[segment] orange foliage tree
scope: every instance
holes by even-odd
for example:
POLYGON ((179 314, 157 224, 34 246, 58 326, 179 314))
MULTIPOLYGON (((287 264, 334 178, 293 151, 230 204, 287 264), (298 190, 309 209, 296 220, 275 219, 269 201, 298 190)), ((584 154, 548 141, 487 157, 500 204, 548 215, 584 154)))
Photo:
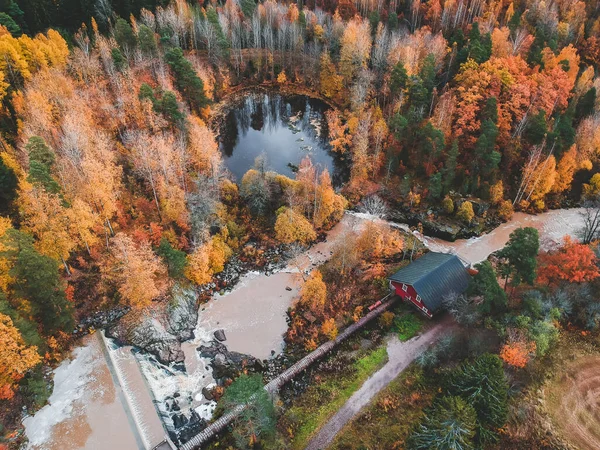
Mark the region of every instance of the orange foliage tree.
POLYGON ((530 360, 533 353, 535 352, 536 346, 535 342, 516 341, 514 342, 504 344, 500 352, 500 358, 508 364, 508 365, 519 368, 524 368, 530 360))
POLYGON ((0 353, 0 399, 10 399, 14 394, 14 384, 21 379, 27 371, 34 367, 41 361, 41 357, 37 352, 37 347, 33 346, 26 346, 19 331, 14 325, 10 317, 0 313, 0 345, 3 349, 0 353))
POLYGON ((566 236, 562 247, 557 251, 544 253, 539 256, 539 265, 537 282, 541 284, 558 284, 562 282, 577 283, 588 282, 600 277, 600 271, 597 265, 598 260, 591 248, 587 245, 581 244, 566 236))
POLYGON ((145 241, 137 243, 129 236, 123 233, 118 233, 111 241, 111 256, 103 270, 106 279, 116 282, 120 294, 124 302, 137 309, 142 309, 150 305, 152 300, 164 295, 168 286, 166 280, 166 268, 162 262, 154 253, 149 243, 145 241))

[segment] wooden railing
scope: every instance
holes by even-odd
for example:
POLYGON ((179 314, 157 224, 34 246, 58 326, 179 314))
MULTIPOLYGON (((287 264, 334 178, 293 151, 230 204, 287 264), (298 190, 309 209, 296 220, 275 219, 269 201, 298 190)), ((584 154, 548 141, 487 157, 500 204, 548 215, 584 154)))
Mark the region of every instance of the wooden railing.
MULTIPOLYGON (((268 383, 264 387, 271 395, 275 394, 282 386, 304 370, 313 363, 325 355, 347 338, 366 324, 389 308, 395 301, 395 297, 390 298, 392 294, 389 294, 381 299, 382 304, 368 313, 355 323, 349 326, 333 340, 327 342, 320 346, 312 352, 294 364, 268 383)), ((199 448, 203 444, 207 442, 233 422, 236 418, 247 406, 247 404, 242 404, 229 411, 209 425, 208 427, 184 444, 180 446, 180 450, 193 450, 199 448)))

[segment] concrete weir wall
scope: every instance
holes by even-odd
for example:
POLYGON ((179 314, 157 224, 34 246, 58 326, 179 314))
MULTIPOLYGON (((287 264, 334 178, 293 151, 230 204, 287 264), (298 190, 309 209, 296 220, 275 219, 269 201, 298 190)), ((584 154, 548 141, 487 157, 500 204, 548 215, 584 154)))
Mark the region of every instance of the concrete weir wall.
MULTIPOLYGON (((395 297, 390 298, 391 294, 389 294, 381 300, 382 304, 371 311, 358 321, 345 329, 335 340, 329 341, 322 345, 293 365, 285 371, 265 385, 265 389, 272 394, 278 391, 283 385, 316 361, 324 356, 355 332, 361 328, 366 324, 389 308, 395 301, 395 297)), ((246 405, 240 405, 219 418, 200 433, 179 448, 182 450, 193 450, 201 447, 201 445, 209 441, 217 434, 222 431, 245 409, 246 405)))
POLYGON ((142 373, 133 353, 130 347, 120 347, 116 349, 112 349, 103 331, 99 331, 98 335, 115 385, 133 431, 136 436, 136 441, 140 450, 150 450, 158 447, 165 442, 165 430, 158 414, 142 373))

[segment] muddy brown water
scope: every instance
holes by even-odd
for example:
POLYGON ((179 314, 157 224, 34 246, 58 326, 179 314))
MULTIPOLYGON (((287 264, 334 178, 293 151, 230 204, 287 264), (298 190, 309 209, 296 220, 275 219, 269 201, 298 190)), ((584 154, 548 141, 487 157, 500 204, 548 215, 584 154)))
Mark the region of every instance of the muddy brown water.
MULTIPOLYGON (((286 269, 273 275, 251 273, 244 276, 234 290, 224 295, 217 294, 209 303, 201 307, 195 340, 182 344, 185 355, 186 373, 167 377, 147 361, 141 361, 143 372, 158 399, 172 391, 190 392, 195 399, 194 408, 204 408, 209 417, 212 406, 206 403, 199 391, 213 381, 205 362, 198 357, 195 347, 212 339, 212 332, 222 327, 225 331, 229 350, 247 353, 260 358, 267 358, 273 350, 277 353, 283 349, 283 335, 287 329, 286 312, 296 297, 303 278, 311 269, 328 260, 336 244, 354 230, 358 230, 369 216, 346 214, 340 223, 329 232, 326 241, 317 244, 290 263, 286 269)), ((112 449, 127 450, 140 448, 131 421, 119 396, 97 337, 89 336, 82 340, 82 346, 74 350, 72 358, 62 363, 55 371, 55 386, 49 405, 23 421, 32 450, 97 450, 112 449)), ((426 244, 434 251, 452 251, 471 263, 483 260, 492 252, 503 247, 512 231, 520 226, 533 226, 540 230, 542 245, 547 248, 560 241, 566 234, 575 235, 583 223, 578 210, 558 210, 534 216, 517 213, 512 220, 483 237, 449 243, 436 239, 424 237, 426 244)), ((124 347, 115 354, 117 365, 123 373, 124 393, 145 434, 145 445, 159 438, 164 432, 157 424, 155 410, 133 355, 124 347)))
POLYGON ((475 238, 458 240, 454 242, 448 242, 440 239, 421 236, 422 239, 432 251, 451 251, 470 263, 475 263, 485 260, 492 253, 504 247, 508 241, 510 234, 516 229, 522 227, 533 227, 539 230, 540 236, 540 244, 543 249, 550 249, 561 243, 565 236, 576 237, 583 226, 582 209, 575 208, 549 211, 538 215, 531 215, 523 213, 515 213, 511 221, 501 225, 489 233, 475 238))
POLYGON ((133 430, 130 428, 125 410, 117 394, 117 388, 113 382, 108 365, 104 357, 100 342, 94 334, 82 339, 82 346, 74 350, 70 359, 64 361, 55 371, 55 382, 54 391, 47 405, 33 416, 24 420, 25 429, 30 442, 29 448, 33 450, 92 450, 109 449, 137 450, 138 446, 133 430))

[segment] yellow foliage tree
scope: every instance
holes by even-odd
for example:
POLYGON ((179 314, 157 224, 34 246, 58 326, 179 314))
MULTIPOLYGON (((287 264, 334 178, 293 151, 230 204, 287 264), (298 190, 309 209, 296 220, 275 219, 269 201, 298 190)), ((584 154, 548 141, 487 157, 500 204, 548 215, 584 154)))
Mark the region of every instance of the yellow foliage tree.
POLYGON ((287 81, 287 77, 284 70, 283 70, 278 74, 277 78, 277 82, 280 84, 285 84, 287 81))
POLYGON ((33 185, 23 180, 19 184, 19 208, 21 215, 23 229, 33 234, 36 238, 36 247, 41 253, 64 263, 68 259, 71 252, 75 249, 77 242, 70 233, 71 227, 69 216, 61 198, 57 195, 46 192, 42 187, 33 185))
POLYGON ((207 284, 211 280, 212 272, 210 268, 210 259, 209 257, 210 249, 208 244, 204 244, 197 247, 187 258, 188 263, 185 272, 185 276, 191 281, 199 285, 207 284))
POLYGON ((209 258, 209 267, 212 274, 218 273, 223 271, 225 263, 232 253, 231 249, 224 241, 220 236, 214 236, 210 243, 209 258))
POLYGON ((360 16, 356 16, 348 22, 345 28, 341 39, 340 62, 340 71, 346 82, 350 82, 360 68, 366 67, 370 53, 372 43, 370 25, 368 21, 360 18, 360 16))
POLYGON ((574 145, 566 152, 565 152, 558 163, 556 171, 556 178, 551 190, 551 192, 561 193, 570 188, 577 165, 577 153, 576 146, 574 145))
POLYGON ((326 50, 322 55, 320 61, 320 81, 321 93, 328 98, 336 98, 342 89, 343 88, 342 81, 342 77, 338 75, 335 66, 332 62, 328 52, 326 50))
POLYGON ((338 329, 336 325, 335 320, 334 318, 327 318, 323 323, 321 327, 321 333, 326 336, 331 340, 333 340, 337 337, 338 333, 338 329))
POLYGON ((356 242, 356 248, 359 255, 366 260, 371 260, 376 258, 390 256, 396 254, 402 250, 403 246, 403 241, 402 237, 398 231, 393 229, 388 224, 371 221, 366 224, 356 242))
POLYGON ((327 289, 322 277, 320 270, 314 270, 311 275, 302 286, 300 293, 300 302, 304 305, 308 306, 313 313, 317 314, 321 314, 325 306, 327 293, 327 289))
POLYGON ((214 274, 221 272, 224 268, 225 263, 232 253, 231 249, 225 242, 225 237, 217 235, 213 237, 210 241, 196 247, 194 251, 187 257, 188 263, 185 273, 186 278, 199 285, 205 284, 209 282, 214 274))
POLYGON ((14 394, 14 386, 24 375, 29 370, 41 362, 41 358, 37 351, 37 347, 33 346, 26 346, 19 331, 13 324, 12 319, 8 316, 0 313, 0 346, 2 350, 0 353, 0 399, 10 399, 14 394))
POLYGON ((510 200, 506 200, 501 202, 498 208, 498 215, 502 220, 507 221, 511 219, 514 213, 514 208, 512 203, 510 200))
POLYGON ((490 187, 489 193, 490 197, 490 201, 494 204, 498 204, 503 200, 504 194, 504 189, 502 180, 501 180, 491 186, 490 187))
POLYGON ((600 173, 595 173, 591 178, 589 182, 583 185, 583 199, 594 199, 600 197, 600 173))
MULTIPOLYGON (((9 272, 11 266, 8 260, 0 256, 0 291, 6 292, 8 288, 12 281, 12 277, 10 277, 9 272)), ((0 217, 0 255, 8 249, 2 244, 1 239, 5 234, 12 226, 10 219, 4 217, 0 217)))
POLYGON ((468 201, 464 201, 461 205, 458 210, 456 215, 458 219, 468 224, 472 221, 475 215, 473 208, 472 203, 468 201))
POLYGON ((315 210, 313 214, 313 222, 316 229, 329 228, 336 223, 342 218, 347 203, 344 197, 335 193, 331 181, 328 170, 326 169, 319 175, 319 182, 317 186, 316 193, 315 210))
POLYGON ((284 207, 279 213, 275 225, 276 238, 281 242, 287 244, 294 242, 305 244, 316 239, 316 233, 311 223, 301 214, 297 212, 292 208, 284 207))
POLYGON ((544 198, 551 190, 555 182, 557 173, 556 170, 556 158, 552 155, 542 161, 534 168, 530 178, 531 181, 528 186, 527 190, 529 197, 530 203, 543 202, 544 198))
POLYGON ((33 73, 49 67, 65 66, 69 53, 68 46, 59 33, 51 29, 45 35, 39 34, 34 38, 24 35, 15 39, 4 26, 0 26, 0 101, 7 95, 10 84, 18 88, 22 82, 30 79, 33 73))

